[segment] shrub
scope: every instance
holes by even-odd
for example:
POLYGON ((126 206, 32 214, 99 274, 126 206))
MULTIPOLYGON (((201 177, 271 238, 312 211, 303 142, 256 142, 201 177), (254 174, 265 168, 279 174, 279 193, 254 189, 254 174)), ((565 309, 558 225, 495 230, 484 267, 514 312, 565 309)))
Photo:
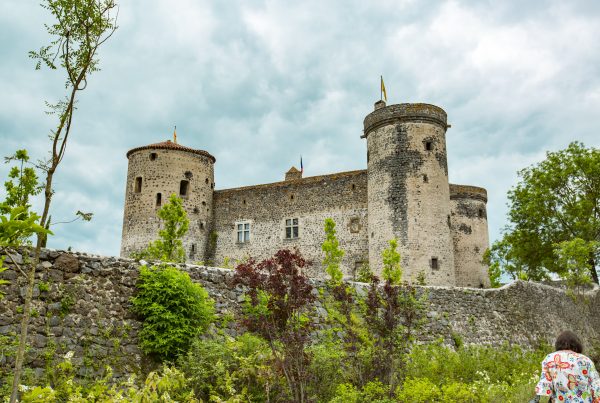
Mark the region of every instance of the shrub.
POLYGON ((204 401, 277 401, 281 381, 276 375, 272 364, 273 360, 270 349, 266 341, 249 333, 245 333, 235 339, 230 337, 219 335, 213 335, 206 339, 195 340, 188 353, 181 356, 178 361, 178 366, 183 372, 196 395, 204 401))
POLYGON ((104 376, 85 383, 75 377, 77 371, 71 361, 72 351, 66 355, 64 360, 53 368, 54 378, 51 384, 28 387, 22 386, 21 402, 26 403, 93 402, 129 402, 134 403, 157 402, 176 402, 195 403, 199 402, 191 391, 183 374, 175 368, 164 367, 159 371, 151 372, 141 385, 135 383, 135 377, 131 376, 127 381, 120 384, 111 383, 112 373, 111 369, 107 367, 104 376))
POLYGON ((396 396, 399 401, 419 403, 432 402, 437 402, 441 400, 441 393, 437 385, 427 378, 407 378, 404 383, 402 389, 397 391, 396 396))
POLYGON ((206 291, 199 285, 192 282, 188 274, 168 265, 149 267, 144 266, 140 267, 140 274, 137 285, 138 293, 132 298, 133 310, 143 318, 143 326, 139 334, 140 346, 144 352, 162 360, 172 360, 187 350, 193 338, 205 330, 212 321, 214 316, 214 306, 206 291))
POLYGON ((310 347, 309 351, 312 358, 310 372, 312 375, 310 381, 310 394, 314 401, 328 401, 334 397, 339 384, 347 380, 347 370, 346 366, 348 358, 344 350, 343 344, 337 340, 325 340, 310 347))

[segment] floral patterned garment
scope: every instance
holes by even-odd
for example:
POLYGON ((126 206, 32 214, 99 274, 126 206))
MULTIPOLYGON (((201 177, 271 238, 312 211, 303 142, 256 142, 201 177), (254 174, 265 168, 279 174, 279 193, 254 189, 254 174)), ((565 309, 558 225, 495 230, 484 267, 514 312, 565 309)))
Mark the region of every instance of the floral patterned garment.
POLYGON ((536 395, 551 396, 554 402, 575 403, 600 403, 600 377, 594 366, 593 362, 589 358, 584 355, 567 350, 562 350, 547 355, 542 364, 542 369, 541 378, 536 387, 536 395))

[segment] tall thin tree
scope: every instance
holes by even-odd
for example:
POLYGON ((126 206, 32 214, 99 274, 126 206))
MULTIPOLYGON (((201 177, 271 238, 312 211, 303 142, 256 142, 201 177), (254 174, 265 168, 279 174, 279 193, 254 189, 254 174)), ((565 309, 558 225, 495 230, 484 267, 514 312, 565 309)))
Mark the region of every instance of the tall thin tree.
MULTIPOLYGON (((30 53, 30 57, 37 61, 35 69, 40 69, 43 64, 52 69, 62 68, 66 74, 66 97, 54 104, 48 104, 49 112, 58 118, 57 127, 50 132, 51 150, 49 158, 40 165, 46 174, 44 189, 44 205, 40 221, 40 226, 45 227, 49 214, 53 192, 52 186, 54 175, 65 154, 67 143, 71 132, 76 102, 79 92, 87 88, 89 75, 99 70, 98 50, 113 34, 117 28, 116 23, 118 8, 115 0, 45 0, 41 5, 54 16, 55 24, 45 26, 52 39, 50 44, 30 53)), ((15 361, 15 367, 10 402, 16 402, 18 397, 18 388, 23 368, 30 315, 30 309, 35 283, 35 268, 39 262, 41 248, 45 237, 38 235, 32 263, 27 273, 27 288, 20 331, 20 339, 15 361)))

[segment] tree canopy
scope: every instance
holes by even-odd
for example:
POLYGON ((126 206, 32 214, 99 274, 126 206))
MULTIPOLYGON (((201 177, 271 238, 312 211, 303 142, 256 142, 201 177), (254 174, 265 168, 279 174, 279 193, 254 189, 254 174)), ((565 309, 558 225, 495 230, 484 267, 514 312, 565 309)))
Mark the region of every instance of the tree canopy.
POLYGON ((514 278, 538 280, 549 278, 550 272, 566 279, 576 276, 579 280, 587 278, 581 272, 582 268, 596 284, 598 281, 597 267, 600 251, 600 148, 586 148, 583 143, 573 142, 566 149, 555 152, 548 152, 544 161, 519 171, 520 181, 508 192, 509 208, 508 216, 510 223, 506 228, 503 238, 492 246, 489 256, 492 266, 500 266, 503 271, 514 278), (582 249, 588 258, 581 259, 582 249))

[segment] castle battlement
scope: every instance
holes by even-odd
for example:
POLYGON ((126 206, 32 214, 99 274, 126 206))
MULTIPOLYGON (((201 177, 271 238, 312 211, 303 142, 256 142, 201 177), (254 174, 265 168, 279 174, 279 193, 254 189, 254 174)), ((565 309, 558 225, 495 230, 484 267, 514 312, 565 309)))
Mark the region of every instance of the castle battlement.
POLYGON ((366 116, 364 120, 364 133, 363 137, 367 137, 370 132, 384 125, 388 125, 398 122, 427 122, 439 125, 445 130, 447 127, 447 116, 445 111, 441 108, 434 105, 423 103, 405 103, 386 106, 384 101, 379 101, 375 106, 375 110, 366 116))

